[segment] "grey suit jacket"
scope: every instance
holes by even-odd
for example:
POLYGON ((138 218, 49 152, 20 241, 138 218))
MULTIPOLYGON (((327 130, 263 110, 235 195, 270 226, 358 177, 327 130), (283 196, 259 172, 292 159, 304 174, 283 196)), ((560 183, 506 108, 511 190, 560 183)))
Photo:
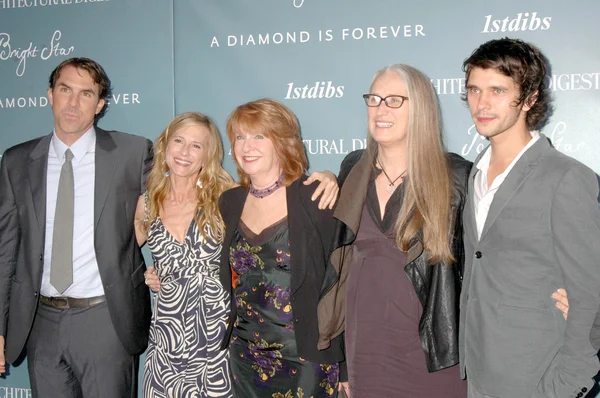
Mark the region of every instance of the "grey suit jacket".
POLYGON ((469 180, 468 194, 464 212, 465 272, 461 297, 461 312, 459 340, 461 371, 475 387, 482 393, 498 397, 580 397, 593 386, 592 378, 599 369, 598 359, 590 341, 590 332, 600 305, 600 213, 597 200, 599 191, 598 182, 593 171, 575 160, 555 150, 544 135, 540 139, 519 159, 495 195, 479 241, 476 230, 473 196, 474 177, 478 169, 473 167, 469 180), (564 319, 550 295, 560 287, 567 288, 570 306, 568 321, 564 319))
MULTIPOLYGON (((94 243, 99 270, 113 324, 125 349, 132 354, 141 353, 147 346, 150 317, 149 291, 143 282, 144 260, 134 234, 133 221, 138 198, 145 189, 145 181, 152 163, 152 143, 144 138, 112 131, 108 132, 96 127, 94 215, 95 222, 94 243)), ((6 359, 9 363, 15 361, 22 351, 32 326, 38 304, 43 265, 46 213, 46 171, 51 134, 18 145, 7 150, 2 158, 0 169, 0 334, 5 336, 6 359)))

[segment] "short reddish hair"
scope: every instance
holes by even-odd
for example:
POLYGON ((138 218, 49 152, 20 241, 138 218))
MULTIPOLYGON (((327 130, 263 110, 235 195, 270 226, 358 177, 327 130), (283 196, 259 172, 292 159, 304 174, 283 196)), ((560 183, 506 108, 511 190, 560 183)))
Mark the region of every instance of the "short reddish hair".
MULTIPOLYGON (((261 99, 238 106, 229 116, 226 128, 231 147, 235 146, 235 140, 237 135, 250 132, 263 135, 272 142, 278 159, 282 168, 283 178, 282 185, 287 186, 305 174, 308 164, 304 146, 300 133, 300 126, 294 113, 286 106, 272 99, 261 99)), ((241 185, 248 189, 250 182, 250 177, 243 170, 237 162, 235 154, 233 155, 241 185)))

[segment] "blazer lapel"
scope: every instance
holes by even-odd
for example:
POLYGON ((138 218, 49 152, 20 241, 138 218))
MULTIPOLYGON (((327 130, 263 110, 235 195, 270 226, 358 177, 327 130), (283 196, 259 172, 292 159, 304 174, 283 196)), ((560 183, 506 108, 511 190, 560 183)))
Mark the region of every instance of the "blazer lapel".
POLYGON ((239 224, 248 193, 249 191, 240 186, 235 188, 231 193, 227 195, 228 201, 223 203, 222 216, 226 227, 226 231, 224 241, 225 244, 230 243, 239 224))
POLYGON ((516 163, 500 186, 494 197, 491 205, 481 234, 480 241, 483 239, 508 202, 514 195, 527 179, 532 172, 540 157, 550 146, 548 139, 541 133, 538 141, 529 148, 516 163))
POLYGON ((96 127, 95 171, 94 204, 94 224, 96 229, 103 210, 112 181, 114 171, 118 162, 118 148, 110 134, 103 130, 96 127))
POLYGON ((474 201, 474 183, 476 174, 479 170, 476 166, 479 161, 484 154, 489 148, 489 145, 488 147, 478 155, 471 169, 468 179, 466 199, 466 205, 464 210, 463 219, 463 223, 464 229, 469 236, 475 241, 477 241, 477 231, 475 214, 474 201))
POLYGON ((309 241, 311 233, 306 226, 304 218, 309 217, 301 201, 299 186, 300 182, 306 180, 302 178, 295 181, 286 188, 286 198, 288 214, 288 221, 291 262, 292 275, 291 284, 291 294, 295 293, 305 280, 306 274, 306 266, 309 262, 306 256, 309 252, 304 248, 310 247, 309 241))
MULTIPOLYGON (((225 234, 222 246, 220 270, 220 279, 223 286, 230 292, 232 285, 232 274, 229 259, 230 248, 233 238, 235 232, 238 227, 245 202, 249 191, 244 188, 239 186, 222 194, 220 201, 220 209, 225 227, 225 234)), ((234 300, 231 300, 233 306, 234 300)))
POLYGON ((372 170, 372 165, 367 151, 365 150, 359 160, 349 173, 342 187, 339 201, 333 216, 341 221, 352 230, 355 237, 358 230, 363 209, 366 199, 369 181, 372 170))
POLYGON ((28 175, 32 196, 35 214, 42 237, 45 231, 46 211, 46 195, 48 154, 52 133, 40 139, 36 146, 30 154, 31 158, 28 169, 28 175))

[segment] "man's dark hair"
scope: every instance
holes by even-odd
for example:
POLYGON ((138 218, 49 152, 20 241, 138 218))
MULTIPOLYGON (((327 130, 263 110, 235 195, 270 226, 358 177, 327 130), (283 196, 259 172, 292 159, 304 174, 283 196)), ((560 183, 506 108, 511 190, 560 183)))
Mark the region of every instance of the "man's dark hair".
POLYGON ((111 83, 107 75, 101 65, 94 61, 88 58, 70 58, 59 64, 52 72, 49 79, 49 87, 53 89, 60 76, 61 72, 65 67, 72 66, 78 69, 82 69, 88 72, 96 84, 100 86, 99 98, 106 100, 110 94, 111 88, 111 83))
MULTIPOLYGON (((524 104, 530 106, 526 119, 526 125, 529 130, 534 130, 541 125, 550 114, 550 103, 551 99, 544 82, 547 71, 547 66, 545 57, 535 46, 518 39, 503 38, 489 41, 479 46, 463 64, 462 69, 466 74, 467 85, 472 68, 493 69, 506 76, 510 77, 520 89, 520 94, 515 107, 524 104)), ((467 94, 463 94, 463 100, 467 101, 467 94)))

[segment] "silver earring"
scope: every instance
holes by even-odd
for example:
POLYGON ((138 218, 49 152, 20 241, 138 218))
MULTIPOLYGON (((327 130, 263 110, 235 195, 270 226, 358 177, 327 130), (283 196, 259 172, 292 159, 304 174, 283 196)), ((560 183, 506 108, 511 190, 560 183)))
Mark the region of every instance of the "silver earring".
POLYGON ((165 177, 169 177, 170 175, 170 171, 168 168, 167 170, 164 174, 165 177))
POLYGON ((202 183, 200 179, 201 178, 198 178, 196 186, 197 185, 201 190, 203 187, 202 183))

